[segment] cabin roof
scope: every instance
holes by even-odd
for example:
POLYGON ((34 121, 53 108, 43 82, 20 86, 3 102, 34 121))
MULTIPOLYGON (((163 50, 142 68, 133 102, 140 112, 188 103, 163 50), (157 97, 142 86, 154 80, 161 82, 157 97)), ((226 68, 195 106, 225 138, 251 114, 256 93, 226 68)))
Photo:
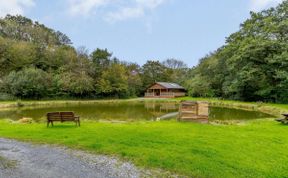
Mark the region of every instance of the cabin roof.
POLYGON ((158 84, 168 89, 185 89, 185 88, 179 85, 179 84, 167 82, 157 82, 154 84, 158 84))

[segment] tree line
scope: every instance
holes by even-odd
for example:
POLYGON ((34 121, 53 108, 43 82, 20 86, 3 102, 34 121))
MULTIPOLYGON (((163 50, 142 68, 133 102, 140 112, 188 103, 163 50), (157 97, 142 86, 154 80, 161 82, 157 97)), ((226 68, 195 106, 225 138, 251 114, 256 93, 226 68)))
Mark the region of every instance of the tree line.
POLYGON ((161 62, 157 60, 150 60, 141 66, 136 63, 127 62, 114 57, 112 53, 106 49, 96 49, 90 53, 85 47, 74 48, 68 36, 22 16, 10 16, 0 19, 0 99, 23 98, 39 99, 44 98, 103 98, 107 97, 124 98, 143 96, 146 88, 155 81, 177 82, 186 88, 188 95, 199 97, 214 97, 247 101, 288 102, 288 1, 284 0, 279 6, 258 13, 252 12, 250 18, 240 25, 240 30, 227 37, 225 45, 201 59, 196 67, 189 68, 183 61, 171 58, 161 62))
POLYGON ((214 52, 201 59, 199 64, 194 69, 190 71, 187 79, 186 84, 189 89, 189 94, 194 96, 209 97, 216 97, 239 100, 248 101, 281 102, 288 102, 288 1, 286 0, 277 7, 262 11, 257 13, 251 11, 251 17, 241 24, 239 31, 230 35, 226 40, 226 44, 214 52))
POLYGON ((71 46, 71 40, 63 33, 56 31, 22 16, 7 16, 0 21, 0 98, 4 99, 17 98, 27 99, 56 98, 101 98, 105 97, 126 98, 130 97, 143 96, 147 86, 156 81, 164 81, 179 82, 184 81, 184 77, 188 70, 187 65, 182 61, 174 59, 168 59, 162 62, 155 60, 147 61, 143 66, 133 63, 120 60, 112 55, 107 49, 97 49, 89 53, 85 47, 80 47, 77 49, 71 46))

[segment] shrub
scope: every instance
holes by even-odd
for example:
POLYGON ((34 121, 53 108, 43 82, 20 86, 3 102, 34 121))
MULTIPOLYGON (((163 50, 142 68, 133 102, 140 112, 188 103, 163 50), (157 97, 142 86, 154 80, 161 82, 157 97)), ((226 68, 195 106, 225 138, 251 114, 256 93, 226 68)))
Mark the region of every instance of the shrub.
POLYGON ((7 93, 14 96, 21 98, 40 98, 46 95, 51 82, 50 81, 49 75, 47 73, 40 69, 32 68, 26 68, 17 72, 13 71, 9 73, 6 77, 4 77, 2 84, 2 90, 7 93))

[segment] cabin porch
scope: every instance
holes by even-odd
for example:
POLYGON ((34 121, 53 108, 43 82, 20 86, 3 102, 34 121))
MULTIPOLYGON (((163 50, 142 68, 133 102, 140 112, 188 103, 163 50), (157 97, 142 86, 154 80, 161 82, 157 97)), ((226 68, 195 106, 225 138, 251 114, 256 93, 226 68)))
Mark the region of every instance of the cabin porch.
POLYGON ((174 90, 172 89, 148 89, 145 94, 145 97, 158 98, 171 98, 185 96, 185 92, 175 89, 174 90))

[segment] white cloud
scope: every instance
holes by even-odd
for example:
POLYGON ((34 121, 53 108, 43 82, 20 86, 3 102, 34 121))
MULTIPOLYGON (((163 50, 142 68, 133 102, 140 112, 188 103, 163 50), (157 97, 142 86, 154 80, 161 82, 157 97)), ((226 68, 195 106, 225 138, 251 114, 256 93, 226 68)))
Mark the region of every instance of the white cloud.
POLYGON ((120 10, 117 11, 108 13, 105 19, 106 20, 110 22, 121 21, 128 19, 134 18, 138 18, 143 16, 148 12, 146 11, 152 10, 163 4, 163 3, 167 1, 168 0, 134 0, 134 4, 129 7, 125 7, 125 6, 118 9, 120 10))
POLYGON ((106 15, 105 20, 110 22, 121 21, 131 18, 137 18, 142 16, 146 13, 144 13, 144 9, 141 7, 124 7, 115 12, 111 12, 106 15))
POLYGON ((251 10, 256 11, 260 11, 266 8, 268 8, 274 6, 275 6, 280 3, 284 1, 285 0, 251 0, 251 10))
POLYGON ((24 14, 24 10, 27 8, 33 7, 35 5, 34 0, 0 0, 0 17, 6 16, 8 14, 15 15, 20 14, 24 14))
POLYGON ((105 20, 109 22, 122 21, 127 19, 143 17, 144 16, 150 11, 154 9, 168 1, 169 0, 67 0, 69 4, 69 13, 72 15, 80 15, 87 16, 91 15, 101 8, 105 7, 104 11, 101 11, 101 15, 105 20))
POLYGON ((93 10, 102 6, 103 6, 111 1, 112 0, 68 0, 69 6, 69 13, 72 15, 83 15, 85 16, 90 14, 93 10))
POLYGON ((136 3, 141 6, 144 7, 151 9, 153 9, 164 3, 164 2, 168 0, 136 0, 136 3))

